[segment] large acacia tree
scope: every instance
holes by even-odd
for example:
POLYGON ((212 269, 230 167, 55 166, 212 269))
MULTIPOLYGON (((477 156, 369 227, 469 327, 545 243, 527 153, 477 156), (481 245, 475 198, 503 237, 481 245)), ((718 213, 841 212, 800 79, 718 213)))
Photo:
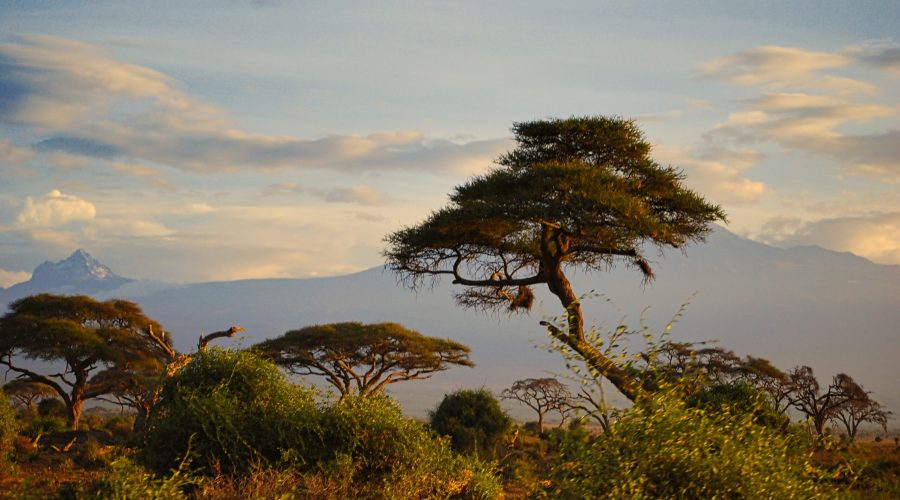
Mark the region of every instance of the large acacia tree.
POLYGON ((437 211, 420 224, 387 235, 386 263, 413 289, 446 276, 465 288, 456 295, 463 306, 490 308, 529 309, 533 300, 532 286, 543 285, 557 298, 567 313, 567 326, 561 327, 545 323, 551 335, 570 348, 632 400, 642 391, 636 380, 586 339, 582 308, 566 274, 573 270, 603 270, 618 262, 638 268, 648 281, 654 275, 644 253, 653 249, 680 248, 694 241, 702 241, 715 221, 726 219, 723 211, 683 185, 684 175, 676 168, 660 165, 650 157, 650 145, 639 128, 630 120, 602 117, 585 117, 516 123, 512 129, 518 146, 497 160, 498 167, 455 188, 449 205, 437 211))
POLYGON ((147 317, 138 305, 124 300, 97 301, 87 296, 64 296, 41 294, 14 301, 10 306, 10 311, 0 319, 0 363, 24 381, 41 384, 53 390, 64 402, 67 408, 72 429, 77 430, 84 401, 110 393, 120 381, 107 377, 95 377, 99 373, 110 370, 145 372, 163 372, 168 357, 167 350, 171 350, 171 339, 156 322, 147 317), (32 363, 23 364, 26 359, 32 363))
POLYGON ((454 365, 475 366, 469 359, 470 348, 456 341, 425 336, 396 323, 361 324, 357 321, 312 326, 290 331, 279 337, 258 344, 252 348, 294 374, 321 376, 337 389, 343 398, 354 393, 363 397, 380 392, 388 384, 417 379, 429 378, 433 373, 445 370, 454 365))

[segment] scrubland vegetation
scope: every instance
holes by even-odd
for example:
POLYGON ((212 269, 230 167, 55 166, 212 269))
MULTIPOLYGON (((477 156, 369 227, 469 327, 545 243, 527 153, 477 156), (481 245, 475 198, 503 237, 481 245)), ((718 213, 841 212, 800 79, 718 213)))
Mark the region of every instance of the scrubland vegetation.
POLYGON ((413 288, 446 276, 463 289, 456 296, 462 306, 518 312, 531 308, 534 286, 543 286, 560 301, 563 316, 542 321, 550 340, 549 348, 565 358, 575 387, 547 377, 517 381, 500 395, 533 408, 537 422, 518 425, 505 414, 496 395, 484 389, 465 389, 446 395, 425 424, 410 418, 382 392, 388 383, 410 383, 455 366, 471 366, 468 347, 451 340, 431 338, 394 323, 367 325, 351 322, 303 327, 244 350, 208 349, 208 343, 241 330, 237 326, 202 337, 195 353, 176 353, 171 335, 129 301, 41 295, 15 301, 0 322, 0 362, 15 379, 5 386, 16 405, 0 392, 0 494, 15 498, 688 498, 895 498, 900 496, 900 446, 895 439, 864 443, 854 439, 862 423, 878 424, 885 435, 891 413, 847 374, 838 374, 824 387, 808 366, 783 371, 762 358, 740 357, 722 347, 671 341, 668 333, 620 325, 608 332, 587 327, 584 315, 585 297, 576 294, 566 276, 567 269, 601 270, 618 261, 634 267, 649 281, 654 274, 643 254, 647 246, 678 248, 702 240, 712 222, 725 219, 722 210, 683 186, 681 172, 654 162, 641 132, 628 120, 591 117, 516 124, 517 148, 498 160, 498 168, 455 189, 450 204, 419 225, 388 235, 385 255, 391 268, 413 288), (128 413, 102 416, 83 412, 83 403, 96 400, 120 404, 128 413), (321 377, 336 390, 322 393, 282 371, 305 377, 321 377), (607 405, 605 383, 631 401, 621 409, 607 405), (843 437, 828 431, 838 422, 846 431, 843 437), (792 423, 791 408, 805 417, 792 423), (545 425, 557 415, 560 426, 545 425))

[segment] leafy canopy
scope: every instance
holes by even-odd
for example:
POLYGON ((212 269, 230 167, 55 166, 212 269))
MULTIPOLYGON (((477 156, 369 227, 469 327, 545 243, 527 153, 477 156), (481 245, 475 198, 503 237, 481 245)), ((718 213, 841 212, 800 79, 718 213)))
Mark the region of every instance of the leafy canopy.
POLYGON ((171 350, 171 340, 168 334, 154 335, 152 331, 163 332, 159 324, 147 317, 138 305, 128 301, 115 299, 101 302, 86 296, 67 296, 40 294, 14 301, 10 306, 10 311, 0 319, 0 362, 22 380, 42 384, 53 389, 65 401, 73 428, 77 428, 83 401, 110 393, 116 380, 94 379, 96 372, 106 369, 156 371, 163 370, 167 350, 171 350), (42 374, 17 364, 16 358, 66 364, 64 369, 51 368, 51 374, 42 374))
POLYGON ((470 350, 467 346, 451 340, 425 336, 396 323, 363 324, 358 321, 311 326, 287 332, 283 336, 260 343, 253 348, 295 374, 323 376, 345 396, 355 393, 365 396, 379 392, 388 384, 410 380, 427 378, 436 372, 445 370, 452 365, 475 366, 468 358, 470 350))
POLYGON ((467 307, 529 309, 533 301, 532 285, 545 284, 569 314, 567 331, 549 329, 551 334, 573 348, 629 398, 640 392, 633 380, 612 362, 585 342, 584 320, 578 299, 564 273, 571 268, 594 270, 607 268, 618 260, 639 268, 648 281, 654 275, 644 253, 648 248, 681 247, 693 241, 702 241, 713 222, 726 219, 723 211, 683 185, 684 175, 673 167, 661 166, 649 156, 651 147, 633 121, 603 117, 584 117, 517 123, 512 127, 518 147, 497 159, 498 167, 455 188, 449 205, 433 213, 422 223, 387 235, 387 265, 413 288, 446 276, 465 288, 456 295, 458 303, 467 307))

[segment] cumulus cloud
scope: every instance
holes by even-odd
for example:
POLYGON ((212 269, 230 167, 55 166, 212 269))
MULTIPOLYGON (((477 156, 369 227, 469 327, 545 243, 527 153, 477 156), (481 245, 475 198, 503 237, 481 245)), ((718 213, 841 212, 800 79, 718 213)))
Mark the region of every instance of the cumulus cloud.
POLYGON ((84 221, 93 219, 96 214, 95 206, 90 202, 73 195, 67 195, 58 190, 52 190, 43 197, 36 199, 27 196, 24 206, 17 216, 17 224, 23 228, 47 228, 60 226, 72 221, 84 221))
POLYGON ((760 162, 763 156, 760 152, 746 149, 732 149, 716 148, 698 149, 690 147, 662 146, 654 147, 654 152, 659 159, 666 163, 673 164, 686 171, 688 185, 718 203, 744 203, 755 202, 767 192, 768 188, 764 183, 750 179, 743 172, 760 162))
POLYGON ((0 288, 6 288, 12 285, 29 280, 31 276, 31 272, 11 271, 0 269, 0 288))
POLYGON ((156 163, 191 172, 309 168, 351 171, 401 169, 469 174, 486 168, 506 147, 506 140, 457 142, 427 138, 414 131, 332 136, 311 139, 251 133, 234 127, 219 108, 199 103, 182 89, 174 79, 149 68, 117 61, 99 47, 58 37, 29 36, 18 38, 15 43, 0 44, 0 92, 6 96, 0 102, 0 121, 28 127, 44 135, 33 147, 41 153, 100 158, 126 164, 156 163))
POLYGON ((900 264, 900 212, 890 212, 858 216, 830 218, 804 223, 796 219, 779 217, 768 222, 757 239, 770 243, 788 247, 799 245, 816 245, 838 251, 848 251, 867 258, 877 263, 888 264, 900 264))

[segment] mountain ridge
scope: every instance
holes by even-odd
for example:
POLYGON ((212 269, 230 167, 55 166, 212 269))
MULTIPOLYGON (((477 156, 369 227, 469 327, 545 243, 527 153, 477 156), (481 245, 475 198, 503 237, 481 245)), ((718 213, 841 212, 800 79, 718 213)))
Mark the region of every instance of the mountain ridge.
MULTIPOLYGON (((588 321, 599 325, 625 323, 635 328, 643 315, 644 322, 661 330, 683 303, 697 291, 672 333, 674 340, 695 341, 719 339, 721 346, 742 355, 763 356, 785 371, 797 365, 812 365, 821 383, 827 383, 834 374, 845 371, 874 393, 876 398, 894 411, 900 410, 900 373, 896 361, 900 356, 897 327, 900 322, 900 266, 888 266, 824 249, 782 249, 747 240, 724 229, 713 231, 706 244, 691 246, 686 253, 670 252, 655 258, 656 281, 644 287, 639 273, 621 266, 604 272, 570 273, 576 293, 602 292, 601 298, 583 300, 588 321)), ((126 295, 172 332, 178 348, 191 351, 199 334, 239 324, 248 330, 242 339, 220 345, 246 346, 308 324, 354 320, 366 322, 395 321, 427 335, 450 338, 471 345, 475 369, 456 368, 425 381, 397 385, 390 390, 412 414, 423 415, 447 392, 462 387, 485 386, 498 392, 519 379, 566 372, 560 355, 534 346, 547 343, 546 333, 537 323, 543 316, 556 316, 562 311, 555 297, 537 287, 535 309, 530 315, 487 315, 456 307, 449 280, 417 292, 404 289, 390 271, 380 266, 347 275, 291 279, 282 278, 215 281, 170 286, 160 283, 142 289, 140 280, 116 289, 92 293, 99 298, 126 295)))

